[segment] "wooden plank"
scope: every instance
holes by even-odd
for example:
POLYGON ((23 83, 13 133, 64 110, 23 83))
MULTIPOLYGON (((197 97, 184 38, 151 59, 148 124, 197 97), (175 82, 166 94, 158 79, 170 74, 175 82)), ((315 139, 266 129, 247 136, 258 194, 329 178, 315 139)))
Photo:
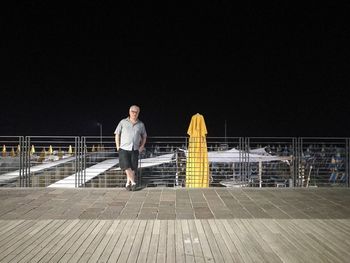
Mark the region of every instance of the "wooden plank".
POLYGON ((175 220, 175 234, 176 232, 175 239, 175 252, 176 262, 185 262, 184 245, 182 231, 182 222, 179 220, 175 220))
POLYGON ((121 231, 120 235, 117 242, 116 242, 111 254, 110 255, 109 259, 108 257, 108 262, 117 262, 118 259, 120 255, 124 245, 126 241, 130 231, 132 230, 131 228, 133 224, 134 220, 125 220, 126 222, 125 226, 121 231))
POLYGON ((233 262, 234 259, 232 258, 228 248, 227 247, 218 228, 214 219, 209 219, 208 222, 213 234, 217 244, 221 252, 222 257, 224 262, 233 262))
POLYGON ((93 253, 89 259, 88 262, 94 262, 92 263, 98 262, 103 252, 108 245, 108 244, 116 230, 118 226, 120 221, 118 220, 111 220, 111 224, 109 228, 96 248, 95 249, 93 253))
POLYGON ((127 239, 124 245, 117 262, 127 262, 130 254, 131 249, 133 245, 134 239, 135 241, 137 231, 140 223, 140 220, 134 220, 129 233, 127 237, 127 239))
MULTIPOLYGON (((237 242, 233 242, 228 231, 227 230, 224 223, 228 221, 225 220, 215 220, 216 224, 224 242, 230 253, 232 258, 233 258, 234 262, 251 262, 251 259, 243 248, 242 244, 238 238, 234 235, 235 241, 237 242)), ((231 235, 233 235, 233 231, 231 231, 231 235)))
POLYGON ((159 236, 160 226, 160 220, 155 220, 154 223, 152 233, 149 250, 147 260, 147 262, 151 263, 156 262, 157 253, 159 236))
POLYGON ((197 230, 195 224, 194 220, 188 220, 189 232, 190 232, 191 240, 195 262, 204 262, 204 255, 201 247, 197 230))
MULTIPOLYGON (((271 262, 281 262, 279 256, 287 250, 293 250, 300 255, 296 258, 293 253, 287 253, 281 258, 297 261, 307 259, 314 262, 345 262, 349 257, 349 253, 346 249, 349 238, 340 231, 342 224, 347 225, 347 220, 336 220, 337 224, 334 228, 334 220, 306 219, 279 220, 263 219, 235 219, 221 220, 215 219, 217 230, 211 226, 211 232, 219 232, 224 243, 231 255, 235 248, 241 255, 243 246, 258 251, 262 261, 271 262), (273 242, 268 242, 267 234, 272 236, 273 242), (240 235, 247 237, 243 243, 240 235), (227 223, 234 220, 234 224, 227 223), (229 244, 234 245, 232 249, 229 244)), ((81 220, 70 221, 54 220, 49 220, 50 224, 45 227, 40 226, 37 221, 32 221, 25 235, 21 233, 12 237, 13 251, 16 255, 12 254, 3 260, 4 262, 12 260, 18 262, 30 260, 34 262, 56 262, 51 258, 63 246, 72 239, 76 241, 75 234, 82 235, 80 228, 83 224, 81 220)), ((175 234, 174 239, 176 245, 175 251, 180 250, 176 247, 183 247, 184 240, 181 233, 185 232, 190 235, 192 248, 195 255, 194 240, 198 237, 202 253, 205 257, 205 251, 211 252, 210 241, 206 237, 203 220, 194 220, 186 221, 188 230, 182 231, 182 222, 174 220, 159 221, 159 226, 157 248, 157 254, 162 239, 160 236, 162 231, 166 236, 166 253, 168 257, 169 237, 175 234), (203 233, 206 241, 201 243, 203 233), (161 230, 163 221, 165 231, 161 230)), ((138 261, 146 262, 151 236, 153 220, 151 224, 141 221, 135 238, 131 250, 146 252, 146 257, 137 257, 138 261), (146 225, 148 225, 148 240, 145 236, 146 225)), ((91 250, 93 242, 97 242, 96 251, 103 239, 105 245, 100 249, 99 256, 106 249, 111 238, 105 238, 108 232, 111 236, 118 229, 117 224, 112 228, 111 220, 108 225, 104 225, 105 232, 102 227, 85 251, 91 250)), ((130 252, 127 260, 136 261, 136 256, 132 257, 130 252)), ((252 259, 242 257, 239 261, 248 262, 252 259)), ((176 252, 176 258, 181 257, 181 253, 176 252)), ((87 245, 89 241, 85 240, 83 244, 87 245)))
POLYGON ((157 253, 157 263, 160 262, 166 263, 166 259, 167 235, 167 220, 160 220, 160 226, 159 237, 157 253))
POLYGON ((147 223, 143 238, 139 254, 137 260, 137 262, 142 263, 146 262, 147 260, 149 248, 153 230, 154 220, 147 220, 147 223))
POLYGON ((349 248, 345 242, 344 241, 349 239, 349 233, 346 233, 345 229, 341 228, 339 228, 331 221, 327 220, 315 219, 314 222, 314 226, 317 226, 318 230, 318 232, 322 237, 323 239, 327 240, 328 243, 333 244, 338 244, 334 247, 338 249, 339 249, 344 253, 348 254, 349 258, 350 258, 349 248))
MULTIPOLYGON (((50 232, 53 230, 51 229, 55 227, 56 222, 48 222, 45 226, 34 229, 27 235, 21 238, 22 239, 17 239, 17 242, 10 247, 12 251, 5 257, 1 259, 1 262, 9 262, 13 259, 16 263, 33 249, 32 244, 32 243, 42 239, 42 235, 44 237, 46 232, 50 232)), ((9 249, 6 250, 9 251, 9 249)))
POLYGON ((72 230, 78 222, 78 220, 69 220, 65 221, 61 220, 55 220, 63 223, 60 225, 55 225, 55 227, 51 229, 53 231, 47 231, 44 235, 39 238, 36 238, 34 242, 33 241, 27 249, 28 252, 22 251, 22 253, 25 252, 26 255, 20 261, 20 254, 16 256, 16 262, 27 262, 31 261, 34 262, 38 262, 40 258, 49 253, 54 246, 72 230))
POLYGON ((10 241, 6 243, 1 245, 0 261, 6 261, 5 257, 13 257, 16 252, 17 249, 20 250, 20 246, 24 243, 29 239, 37 234, 41 234, 46 231, 48 227, 50 224, 54 224, 52 220, 45 220, 41 221, 38 221, 30 227, 25 230, 21 233, 17 233, 17 235, 12 235, 10 241))
POLYGON ((5 225, 8 227, 5 227, 1 230, 0 235, 0 247, 1 247, 8 242, 12 238, 8 239, 8 237, 15 235, 16 232, 20 233, 22 232, 33 224, 33 222, 29 220, 4 220, 9 222, 5 225))
MULTIPOLYGON (((345 224, 348 223, 346 220, 342 219, 336 219, 334 220, 339 227, 339 231, 343 231, 344 235, 345 233, 347 237, 344 241, 349 247, 350 245, 350 237, 349 239, 350 233, 350 223, 349 225, 345 224)), ((348 221, 350 221, 349 219, 348 221)))
POLYGON ((78 262, 82 256, 84 254, 91 243, 95 238, 99 232, 100 232, 103 227, 105 223, 105 221, 97 220, 97 224, 90 230, 89 228, 88 230, 89 234, 85 236, 85 232, 82 236, 83 237, 81 240, 79 247, 73 251, 71 257, 69 258, 69 262, 78 262))
MULTIPOLYGON (((84 233, 90 229, 91 225, 94 225, 91 227, 93 227, 98 223, 91 220, 83 220, 84 224, 82 225, 79 224, 78 229, 74 229, 77 231, 71 231, 74 232, 74 235, 69 235, 69 237, 65 243, 60 243, 61 247, 58 248, 60 249, 56 249, 48 253, 48 257, 51 256, 50 261, 51 262, 57 262, 61 261, 64 256, 67 255, 66 257, 71 256, 73 252, 72 253, 73 248, 72 247, 78 243, 80 238, 84 233)), ((46 262, 42 260, 47 257, 45 256, 41 261, 42 262, 46 262)), ((69 259, 64 259, 67 260, 69 259)))
POLYGON ((322 260, 327 262, 331 261, 333 262, 337 262, 337 257, 327 249, 325 249, 324 244, 320 244, 320 242, 316 239, 318 238, 314 238, 312 232, 315 231, 306 224, 308 220, 293 220, 289 222, 289 228, 291 229, 290 233, 291 232, 299 233, 299 237, 298 239, 304 247, 304 250, 311 246, 310 250, 315 252, 313 253, 317 254, 317 256, 322 258, 322 260))
POLYGON ((278 236, 280 234, 271 232, 261 221, 265 219, 260 219, 258 220, 252 220, 251 223, 257 230, 263 241, 262 242, 269 246, 271 249, 277 256, 283 262, 288 262, 293 260, 293 259, 290 255, 286 255, 283 250, 287 249, 285 248, 279 243, 278 236))
POLYGON ((182 233, 184 245, 185 261, 188 262, 195 262, 192 245, 191 238, 190 234, 187 220, 181 220, 182 226, 182 233))
POLYGON ((348 257, 346 257, 344 258, 340 253, 335 250, 331 249, 326 243, 313 234, 309 234, 311 233, 307 234, 309 238, 313 240, 314 244, 316 244, 321 247, 322 251, 322 256, 329 262, 346 262, 348 261, 348 257))
POLYGON ((247 238, 245 229, 240 227, 241 221, 238 219, 228 219, 230 220, 223 221, 223 226, 224 224, 226 230, 236 247, 244 261, 249 262, 253 261, 256 259, 255 252, 251 250, 248 239, 247 238))
POLYGON ((108 230, 111 226, 112 222, 111 220, 102 220, 100 221, 101 227, 97 226, 89 237, 91 239, 89 240, 87 239, 84 243, 84 244, 88 244, 86 248, 84 247, 80 247, 79 250, 81 251, 81 255, 79 259, 78 258, 78 262, 81 262, 86 263, 92 256, 96 250, 104 236, 105 236, 108 230), (85 249, 85 250, 84 252, 83 249, 85 249), (87 243, 91 242, 90 243, 90 244, 87 243))
POLYGON ((339 230, 340 232, 344 233, 345 236, 349 237, 350 235, 350 225, 345 224, 346 221, 342 219, 332 219, 327 221, 339 230))
MULTIPOLYGON (((66 250, 62 249, 65 247, 69 248, 71 244, 72 241, 79 231, 84 225, 88 225, 86 221, 79 220, 77 219, 78 220, 73 220, 72 223, 77 222, 77 223, 72 229, 68 231, 64 230, 60 235, 62 235, 62 237, 46 254, 41 251, 37 254, 30 260, 33 262, 55 262, 55 259, 51 259, 57 254, 59 259, 63 256, 57 252, 61 251, 61 252, 66 250)), ((91 222, 90 220, 89 225, 91 222)))
POLYGON ((281 260, 274 252, 270 247, 266 245, 264 239, 259 235, 254 235, 253 227, 249 223, 250 221, 255 220, 260 220, 258 219, 239 219, 235 221, 235 226, 240 229, 241 234, 239 238, 240 238, 249 252, 249 255, 252 259, 255 263, 255 261, 263 259, 263 261, 272 262, 281 262, 281 260))
POLYGON ((296 225, 292 222, 295 220, 277 220, 276 223, 280 226, 282 234, 286 236, 286 238, 292 242, 303 258, 308 259, 314 262, 328 262, 327 257, 323 255, 323 249, 319 246, 315 246, 311 239, 305 233, 302 229, 302 226, 299 224, 296 225))
POLYGON ((206 236, 200 219, 195 219, 194 221, 198 235, 199 241, 200 242, 205 262, 213 262, 214 260, 214 258, 211 252, 211 250, 206 236))
POLYGON ((16 249, 15 254, 16 252, 16 257, 15 261, 19 263, 20 262, 28 262, 30 258, 31 258, 38 252, 37 248, 39 247, 43 249, 44 249, 47 244, 57 235, 59 234, 59 231, 63 231, 64 230, 64 226, 65 220, 52 220, 52 224, 48 225, 48 227, 39 234, 39 233, 36 234, 30 238, 20 245, 20 248, 16 249))
POLYGON ((132 246, 128 259, 127 258, 128 263, 131 262, 137 262, 137 261, 143 240, 144 235, 146 228, 147 222, 146 220, 142 220, 138 222, 140 223, 139 224, 135 238, 133 242, 132 246))
MULTIPOLYGON (((5 202, 1 202, 0 209, 0 217, 3 219, 9 219, 9 217, 13 212, 16 208, 14 207, 16 204, 7 203, 6 200, 5 202)), ((1 174, 0 176, 0 183, 1 181, 1 174)))
POLYGON ((4 245, 9 243, 12 239, 23 233, 24 231, 28 231, 28 229, 32 227, 35 222, 36 221, 26 220, 25 221, 18 225, 17 224, 11 225, 11 228, 7 231, 1 234, 0 239, 0 247, 4 249, 4 245))
POLYGON ((291 251, 291 247, 285 244, 286 243, 283 236, 278 232, 275 231, 277 230, 272 231, 271 229, 266 226, 266 222, 272 220, 270 219, 259 219, 259 232, 260 232, 263 239, 269 244, 271 248, 278 256, 284 262, 293 262, 300 261, 299 257, 296 254, 298 253, 295 251, 291 251))
POLYGON ((310 232, 306 234, 314 243, 318 244, 321 248, 323 254, 332 261, 338 261, 342 262, 343 258, 349 258, 349 254, 345 248, 344 250, 343 240, 335 238, 332 232, 336 230, 330 226, 330 231, 323 232, 319 224, 316 220, 301 220, 302 224, 301 225, 299 221, 299 226, 303 226, 303 229, 307 228, 310 232))
POLYGON ((92 224, 88 225, 84 232, 81 233, 79 230, 78 237, 75 241, 63 255, 62 258, 59 259, 59 262, 70 262, 78 260, 76 256, 75 258, 75 255, 80 248, 84 243, 85 240, 90 236, 92 232, 96 227, 99 223, 99 220, 92 220, 92 224))
POLYGON ((209 246, 210 246, 212 255, 216 262, 224 262, 224 260, 213 233, 208 222, 208 220, 201 220, 201 221, 205 235, 206 235, 209 246))
POLYGON ((125 227, 128 221, 129 220, 116 220, 118 223, 115 230, 111 230, 112 234, 112 235, 103 251, 98 260, 98 262, 107 262, 112 254, 115 247, 119 239, 122 234, 125 227))
POLYGON ((4 235, 11 230, 18 227, 26 221, 24 220, 0 220, 0 242, 3 238, 3 234, 4 235))
POLYGON ((339 223, 340 224, 348 229, 346 230, 349 231, 350 231, 350 220, 346 219, 337 219, 337 220, 339 223))
POLYGON ((252 223, 253 222, 259 220, 253 219, 240 219, 239 222, 244 225, 247 230, 246 236, 249 241, 248 241, 255 249, 259 251, 258 253, 262 260, 266 262, 271 262, 271 263, 275 262, 277 263, 282 262, 282 261, 269 245, 262 237, 260 234, 259 229, 256 229, 252 223))
MULTIPOLYGON (((303 219, 252 218, 240 217, 233 219, 220 219, 220 211, 218 219, 210 221, 204 220, 141 220, 137 222, 130 220, 57 220, 49 219, 45 221, 49 214, 40 208, 36 209, 34 205, 40 200, 35 201, 21 211, 22 205, 17 208, 14 213, 9 213, 7 217, 27 218, 27 220, 0 220, 0 254, 1 262, 49 262, 68 261, 113 262, 124 259, 129 262, 152 262, 156 261, 169 262, 183 262, 187 260, 199 262, 222 262, 230 260, 237 262, 249 262, 253 261, 272 262, 347 262, 350 257, 350 252, 348 248, 350 244, 350 218, 337 217, 338 214, 343 216, 347 213, 343 211, 335 215, 325 212, 321 214, 308 204, 300 205, 299 214, 305 213, 303 219), (130 230, 138 223, 138 227, 133 234, 130 230), (40 218, 33 220, 39 213, 43 214, 40 218), (128 221, 133 222, 126 227, 128 221)), ((266 206, 266 199, 261 202, 257 201, 257 195, 248 194, 253 197, 252 201, 268 213, 270 206, 266 206)), ((61 199, 54 210, 60 211, 61 199)), ((287 205, 282 208, 289 213, 287 205)), ((36 192, 30 198, 39 196, 36 192)), ((52 200, 45 205, 56 203, 52 200)), ((55 217, 58 213, 49 213, 55 217)), ((193 198, 200 198, 193 194, 193 198)), ((319 205, 319 201, 313 203, 319 205)), ((164 195, 165 200, 169 197, 164 195)))
POLYGON ((175 224, 176 220, 168 220, 167 223, 168 224, 167 229, 168 230, 167 235, 167 241, 166 258, 166 262, 169 263, 175 263, 176 261, 176 257, 175 238, 175 224))

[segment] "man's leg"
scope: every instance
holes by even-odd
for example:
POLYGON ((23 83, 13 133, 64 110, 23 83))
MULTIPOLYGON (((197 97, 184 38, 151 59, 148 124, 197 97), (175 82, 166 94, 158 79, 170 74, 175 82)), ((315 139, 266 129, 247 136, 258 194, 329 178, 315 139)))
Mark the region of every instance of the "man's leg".
POLYGON ((121 169, 123 169, 125 171, 126 177, 126 184, 125 186, 128 191, 130 188, 130 182, 131 184, 129 172, 127 170, 131 168, 124 169, 127 167, 130 167, 130 165, 128 161, 129 156, 128 151, 126 151, 122 149, 120 149, 119 152, 119 161, 121 169))
POLYGON ((131 168, 133 175, 133 181, 132 185, 135 185, 136 183, 137 177, 136 179, 137 174, 138 164, 139 151, 137 149, 136 151, 132 151, 131 160, 131 168))
POLYGON ((126 186, 127 188, 130 183, 129 177, 128 176, 126 172, 126 180, 127 178, 126 182, 126 186))
POLYGON ((135 184, 134 175, 135 177, 134 172, 131 168, 129 168, 125 170, 127 176, 127 180, 128 184, 129 182, 133 185, 135 184))

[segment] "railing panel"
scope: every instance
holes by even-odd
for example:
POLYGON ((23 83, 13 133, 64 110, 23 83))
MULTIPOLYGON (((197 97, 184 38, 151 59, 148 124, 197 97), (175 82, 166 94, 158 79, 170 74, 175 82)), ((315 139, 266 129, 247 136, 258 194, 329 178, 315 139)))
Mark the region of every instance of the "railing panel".
POLYGON ((348 186, 348 158, 349 148, 347 143, 347 139, 343 138, 300 138, 301 145, 300 158, 300 165, 297 185, 301 187, 306 187, 315 186, 319 187, 326 186, 348 186))
MULTIPOLYGON (((46 187, 55 182, 77 171, 78 167, 77 155, 76 152, 78 139, 77 137, 57 136, 28 136, 23 139, 23 137, 19 137, 19 143, 20 147, 18 153, 14 157, 11 153, 9 158, 12 158, 12 162, 18 164, 9 172, 5 170, 1 167, 1 172, 0 180, 3 186, 46 187)), ((8 145, 11 146, 11 142, 7 141, 8 145)))
POLYGON ((0 186, 4 186, 11 187, 17 186, 17 179, 13 174, 17 172, 19 176, 23 171, 22 171, 24 159, 24 154, 23 156, 24 148, 24 136, 0 136, 1 155, 0 156, 0 186))
MULTIPOLYGON (((350 166, 349 153, 350 143, 349 138, 273 137, 205 137, 208 170, 197 159, 189 160, 189 149, 196 150, 197 144, 190 145, 190 138, 186 136, 180 137, 155 137, 149 136, 147 141, 145 151, 140 154, 139 167, 136 180, 142 187, 198 187, 191 184, 189 180, 201 180, 200 176, 193 179, 193 171, 189 172, 193 167, 202 167, 204 172, 208 179, 208 186, 226 187, 349 187, 349 174, 350 166), (188 165, 191 161, 192 167, 188 165)), ((13 187, 124 187, 126 180, 125 173, 119 169, 119 156, 115 148, 115 141, 114 136, 86 136, 82 137, 74 136, 0 136, 0 142, 3 150, 0 161, 0 186, 13 187)), ((196 169, 194 175, 198 175, 196 169)))
POLYGON ((250 186, 269 187, 293 187, 295 180, 295 139, 288 137, 252 137, 248 139, 248 148, 247 150, 250 154, 248 179, 249 177, 250 186), (261 158, 252 158, 257 155, 261 155, 261 158))

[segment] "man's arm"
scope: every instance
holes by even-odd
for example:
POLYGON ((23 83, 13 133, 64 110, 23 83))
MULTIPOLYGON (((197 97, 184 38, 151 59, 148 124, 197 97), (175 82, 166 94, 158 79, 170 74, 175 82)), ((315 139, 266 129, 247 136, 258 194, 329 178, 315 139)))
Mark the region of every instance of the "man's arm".
POLYGON ((145 135, 143 135, 141 139, 140 148, 139 147, 139 152, 142 152, 144 149, 146 142, 147 136, 145 135))
POLYGON ((119 134, 117 134, 115 135, 115 139, 116 147, 117 151, 119 151, 120 145, 120 138, 119 134))

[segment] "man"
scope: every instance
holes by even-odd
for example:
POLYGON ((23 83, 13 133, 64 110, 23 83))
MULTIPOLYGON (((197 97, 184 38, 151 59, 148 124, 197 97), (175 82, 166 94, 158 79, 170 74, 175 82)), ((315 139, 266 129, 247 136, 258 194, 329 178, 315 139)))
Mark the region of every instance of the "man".
POLYGON ((125 171, 127 178, 126 186, 125 186, 127 190, 135 191, 136 187, 135 176, 138 167, 138 163, 139 153, 143 151, 145 146, 147 135, 144 123, 138 119, 140 111, 140 107, 136 105, 132 105, 129 110, 129 117, 125 118, 120 121, 114 133, 115 137, 116 148, 119 153, 119 161, 121 169, 125 171))

